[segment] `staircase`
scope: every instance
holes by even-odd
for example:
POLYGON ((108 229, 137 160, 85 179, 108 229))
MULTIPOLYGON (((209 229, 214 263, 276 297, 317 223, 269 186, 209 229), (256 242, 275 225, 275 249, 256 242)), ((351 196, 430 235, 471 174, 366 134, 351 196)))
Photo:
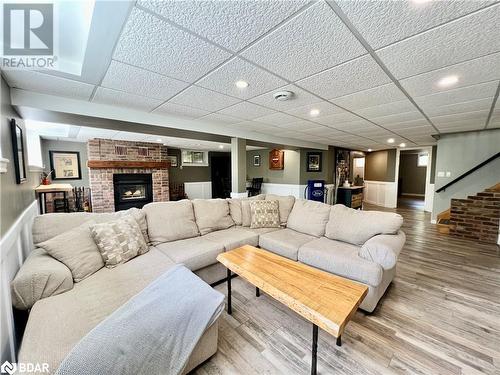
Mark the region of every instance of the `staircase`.
POLYGON ((452 236, 467 239, 474 240, 480 242, 496 244, 498 240, 500 213, 500 183, 473 196, 469 196, 465 199, 452 199, 450 209, 439 214, 437 219, 438 231, 442 233, 448 233, 452 236))

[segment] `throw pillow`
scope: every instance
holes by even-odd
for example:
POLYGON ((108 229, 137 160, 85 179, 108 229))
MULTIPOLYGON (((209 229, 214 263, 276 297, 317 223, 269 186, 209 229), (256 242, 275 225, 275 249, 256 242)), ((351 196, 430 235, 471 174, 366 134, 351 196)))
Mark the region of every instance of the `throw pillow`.
POLYGON ((228 202, 223 199, 194 199, 192 202, 197 225, 202 236, 203 235, 218 230, 226 229, 235 225, 233 220, 230 215, 228 202))
POLYGON ((258 200, 254 201, 250 201, 251 221, 250 228, 275 228, 280 227, 279 202, 275 200, 263 200, 261 201, 258 200))
POLYGON ((99 224, 96 224, 91 227, 91 232, 107 268, 113 268, 120 264, 124 263, 140 254, 147 252, 148 246, 145 241, 144 237, 136 220, 131 216, 124 216, 115 220, 99 224))
POLYGON ((67 231, 37 245, 39 247, 45 250, 50 255, 67 266, 70 270, 75 282, 79 282, 97 271, 103 267, 104 263, 98 248, 94 241, 90 230, 90 226, 96 223, 93 221, 89 221, 77 227, 67 231))
POLYGON ((295 197, 293 196, 284 196, 269 194, 266 195, 266 200, 277 200, 279 205, 280 219, 281 225, 286 226, 288 218, 289 215, 294 205, 295 201, 295 197))
MULTIPOLYGON (((226 198, 229 205, 230 214, 233 220, 236 225, 243 225, 242 202, 246 200, 263 200, 265 197, 264 193, 256 196, 243 198, 226 198)), ((247 219, 248 224, 246 226, 250 226, 250 217, 249 206, 247 206, 248 212, 248 221, 247 219)))

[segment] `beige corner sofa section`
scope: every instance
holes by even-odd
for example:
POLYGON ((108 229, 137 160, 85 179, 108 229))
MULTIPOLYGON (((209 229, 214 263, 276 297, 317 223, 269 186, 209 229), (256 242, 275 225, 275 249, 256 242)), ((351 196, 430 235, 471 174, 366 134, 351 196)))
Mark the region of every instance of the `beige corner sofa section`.
MULTIPOLYGON (((399 231, 402 221, 399 215, 379 212, 368 213, 325 204, 271 195, 261 195, 247 199, 178 201, 147 204, 142 210, 145 214, 151 247, 148 252, 112 269, 103 268, 78 283, 73 282, 71 271, 41 249, 35 248, 19 271, 12 284, 13 305, 19 309, 31 309, 18 360, 26 362, 48 362, 53 372, 75 344, 93 328, 131 297, 139 292, 152 281, 175 264, 182 263, 206 282, 212 284, 226 278, 226 269, 215 260, 218 254, 246 244, 258 246, 286 257, 368 285, 369 292, 360 308, 371 312, 394 277, 396 261, 405 240, 403 233, 399 231), (279 200, 281 228, 250 228, 250 212, 248 203, 249 199, 270 199, 279 200), (347 243, 342 235, 354 238, 353 243, 347 243), (351 225, 361 220, 363 225, 351 225), (356 228, 364 232, 361 236, 356 228)), ((114 218, 122 213, 106 214, 73 213, 69 214, 48 214, 37 217, 33 227, 33 239, 35 245, 91 220, 102 222, 114 218)), ((205 333, 192 354, 186 372, 207 359, 217 351, 218 320, 205 333)), ((67 246, 79 246, 75 242, 67 246)))

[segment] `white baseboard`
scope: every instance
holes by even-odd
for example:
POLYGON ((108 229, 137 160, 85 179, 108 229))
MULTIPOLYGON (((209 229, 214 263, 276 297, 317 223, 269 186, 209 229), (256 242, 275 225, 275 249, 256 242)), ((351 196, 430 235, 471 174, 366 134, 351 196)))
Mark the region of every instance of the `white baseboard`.
POLYGON ((212 184, 210 180, 205 182, 188 182, 184 183, 185 192, 189 199, 208 199, 212 198, 212 184))

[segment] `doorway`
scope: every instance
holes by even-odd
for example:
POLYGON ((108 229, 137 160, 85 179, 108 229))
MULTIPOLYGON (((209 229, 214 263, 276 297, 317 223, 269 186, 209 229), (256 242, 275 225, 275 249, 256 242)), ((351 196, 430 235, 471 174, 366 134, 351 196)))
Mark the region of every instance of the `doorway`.
POLYGON ((427 170, 429 166, 430 155, 428 149, 412 149, 410 150, 400 150, 399 159, 397 206, 399 208, 411 208, 420 210, 424 210, 428 175, 427 170))
POLYGON ((212 192, 212 198, 229 198, 231 191, 231 157, 230 153, 225 153, 215 152, 211 154, 210 160, 211 170, 212 192))

